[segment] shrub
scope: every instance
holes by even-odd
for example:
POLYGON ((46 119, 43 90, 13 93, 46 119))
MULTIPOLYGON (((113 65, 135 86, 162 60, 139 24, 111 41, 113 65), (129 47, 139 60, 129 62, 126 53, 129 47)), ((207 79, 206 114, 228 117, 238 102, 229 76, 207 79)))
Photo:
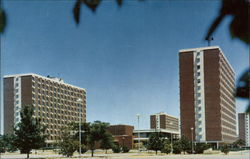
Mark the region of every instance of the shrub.
POLYGON ((195 153, 197 154, 201 154, 205 151, 203 150, 207 150, 210 146, 208 144, 204 143, 197 143, 195 146, 195 153))
MULTIPOLYGON (((86 146, 85 145, 81 145, 81 154, 83 154, 87 152, 88 150, 86 146)), ((79 147, 77 150, 78 154, 79 152, 79 147)))
POLYGON ((182 151, 182 146, 180 141, 177 141, 173 143, 173 153, 176 154, 180 154, 182 151))
POLYGON ((226 144, 221 147, 221 152, 225 153, 227 155, 229 153, 230 149, 228 145, 226 144))
POLYGON ((121 151, 121 147, 119 145, 115 145, 112 147, 112 151, 115 153, 120 153, 121 151))
POLYGON ((165 143, 164 147, 162 148, 161 153, 166 153, 167 154, 171 153, 171 144, 169 143, 165 143))
POLYGON ((129 152, 130 150, 128 147, 124 146, 122 148, 122 152, 125 153, 129 152))

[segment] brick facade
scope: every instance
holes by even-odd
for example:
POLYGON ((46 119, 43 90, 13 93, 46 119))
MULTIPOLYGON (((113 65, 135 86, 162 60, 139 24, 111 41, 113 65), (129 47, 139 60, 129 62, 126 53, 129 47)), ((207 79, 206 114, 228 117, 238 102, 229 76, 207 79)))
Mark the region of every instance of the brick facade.
POLYGON ((207 48, 202 48, 181 50, 179 54, 180 96, 181 134, 186 136, 191 141, 191 127, 193 127, 193 134, 194 140, 200 139, 204 139, 204 141, 211 141, 231 143, 236 140, 236 117, 234 93, 235 91, 235 84, 234 73, 226 58, 219 47, 205 47, 207 48), (204 125, 204 127, 195 127, 198 122, 201 126, 204 125), (205 139, 201 135, 205 135, 205 139), (204 109, 204 115, 202 113, 204 109))

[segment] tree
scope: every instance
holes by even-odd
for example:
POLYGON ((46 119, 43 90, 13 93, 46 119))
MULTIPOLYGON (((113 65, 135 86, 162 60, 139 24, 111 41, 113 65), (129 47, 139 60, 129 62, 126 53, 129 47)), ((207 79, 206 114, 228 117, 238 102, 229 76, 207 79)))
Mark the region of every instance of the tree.
MULTIPOLYGON (((87 145, 87 136, 89 135, 90 131, 90 124, 92 123, 86 122, 82 122, 81 125, 81 144, 87 145)), ((79 123, 71 123, 69 126, 69 130, 70 128, 73 132, 77 132, 74 135, 74 139, 77 140, 79 140, 79 123)))
MULTIPOLYGON (((91 154, 93 158, 94 154, 94 150, 96 149, 97 143, 101 144, 101 148, 106 149, 111 148, 113 145, 113 138, 112 136, 107 130, 109 123, 107 123, 99 121, 95 121, 94 123, 81 123, 81 145, 84 145, 82 151, 86 152, 87 148, 91 150, 91 154)), ((68 134, 67 138, 63 139, 65 140, 65 143, 71 142, 72 143, 77 142, 79 148, 79 141, 78 143, 79 137, 79 123, 71 123, 68 128, 71 132, 72 135, 68 134)), ((74 153, 75 143, 69 147, 64 148, 66 152, 67 151, 73 151, 74 153)), ((61 146, 67 146, 67 144, 61 143, 62 144, 64 144, 61 146)), ((77 149, 75 149, 75 150, 79 150, 77 149)))
POLYGON ((226 144, 221 147, 221 152, 225 153, 227 155, 228 154, 230 150, 229 145, 226 144))
POLYGON ((107 123, 99 121, 95 121, 95 122, 90 124, 89 134, 88 132, 87 137, 87 142, 89 149, 90 147, 91 153, 92 158, 94 155, 94 151, 96 147, 96 143, 100 142, 104 140, 109 140, 107 139, 111 136, 107 136, 108 132, 107 134, 107 129, 109 125, 109 123, 107 123))
POLYGON ((23 106, 22 110, 21 111, 21 122, 17 124, 17 125, 14 129, 14 137, 15 135, 14 145, 19 149, 21 153, 25 153, 27 154, 27 158, 29 158, 30 151, 33 149, 38 149, 44 146, 45 146, 45 140, 47 136, 44 133, 46 129, 46 128, 41 125, 39 120, 38 119, 33 117, 34 112, 32 106, 23 106))
POLYGON ((162 137, 160 133, 156 132, 151 135, 150 136, 148 142, 147 148, 150 150, 154 150, 156 152, 156 156, 158 151, 163 149, 164 145, 164 137, 162 137))
POLYGON ((186 152, 190 153, 192 150, 192 143, 186 138, 188 137, 182 136, 180 140, 181 145, 182 149, 182 150, 184 153, 185 155, 185 151, 186 152))
POLYGON ((105 154, 106 153, 107 154, 107 150, 113 147, 114 145, 114 140, 112 136, 113 135, 108 132, 106 132, 106 135, 105 133, 104 137, 101 141, 101 146, 100 147, 105 150, 106 150, 105 154))
POLYGON ((173 153, 176 154, 180 154, 182 151, 182 146, 180 141, 174 141, 173 144, 173 153))
POLYGON ((161 150, 162 153, 166 153, 167 154, 171 153, 171 144, 168 140, 166 143, 165 141, 163 148, 161 150))
POLYGON ((78 141, 74 139, 74 137, 70 134, 70 130, 66 129, 67 130, 64 130, 62 135, 61 137, 61 141, 59 142, 59 146, 60 150, 59 153, 65 156, 69 157, 73 156, 73 153, 78 149, 79 145, 78 141))

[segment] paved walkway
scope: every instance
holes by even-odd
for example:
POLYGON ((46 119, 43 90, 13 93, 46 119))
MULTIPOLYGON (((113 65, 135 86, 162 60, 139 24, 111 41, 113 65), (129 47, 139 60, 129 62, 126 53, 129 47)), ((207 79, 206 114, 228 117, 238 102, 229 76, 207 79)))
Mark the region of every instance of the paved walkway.
MULTIPOLYGON (((230 155, 218 154, 214 154, 194 155, 189 155, 191 154, 185 155, 169 155, 159 154, 159 155, 144 153, 125 153, 113 154, 115 153, 107 154, 99 153, 95 154, 94 153, 95 157, 91 157, 90 154, 85 154, 80 158, 85 159, 250 159, 250 151, 246 151, 242 152, 233 152, 228 154, 230 155)), ((30 158, 59 159, 66 159, 66 157, 62 157, 61 155, 55 154, 32 154, 31 153, 30 158)), ((5 154, 1 156, 1 159, 22 159, 26 158, 26 154, 5 154)), ((78 158, 76 154, 75 156, 71 158, 79 159, 79 156, 78 158)))

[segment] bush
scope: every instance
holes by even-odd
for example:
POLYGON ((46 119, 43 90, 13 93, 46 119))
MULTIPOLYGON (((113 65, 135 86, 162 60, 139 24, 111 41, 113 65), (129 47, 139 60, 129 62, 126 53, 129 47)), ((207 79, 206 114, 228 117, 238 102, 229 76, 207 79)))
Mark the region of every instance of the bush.
POLYGON ((167 154, 171 153, 171 144, 169 143, 165 143, 164 147, 162 148, 161 153, 166 153, 167 154))
POLYGON ((173 143, 173 153, 176 154, 180 154, 182 151, 182 145, 180 141, 177 141, 173 143))
POLYGON ((128 147, 124 146, 122 148, 122 152, 125 153, 129 152, 130 150, 128 147))
POLYGON ((201 154, 205 151, 203 150, 207 150, 210 146, 208 144, 204 143, 197 143, 195 146, 195 153, 197 154, 201 154))
POLYGON ((115 153, 120 153, 121 151, 121 147, 119 145, 115 145, 112 147, 112 151, 115 153))
MULTIPOLYGON (((85 145, 81 145, 81 154, 83 154, 87 152, 88 150, 86 146, 85 145)), ((77 152, 79 153, 79 148, 78 146, 77 152)))
POLYGON ((221 152, 225 153, 227 155, 229 153, 230 149, 228 145, 226 144, 221 147, 221 152))

